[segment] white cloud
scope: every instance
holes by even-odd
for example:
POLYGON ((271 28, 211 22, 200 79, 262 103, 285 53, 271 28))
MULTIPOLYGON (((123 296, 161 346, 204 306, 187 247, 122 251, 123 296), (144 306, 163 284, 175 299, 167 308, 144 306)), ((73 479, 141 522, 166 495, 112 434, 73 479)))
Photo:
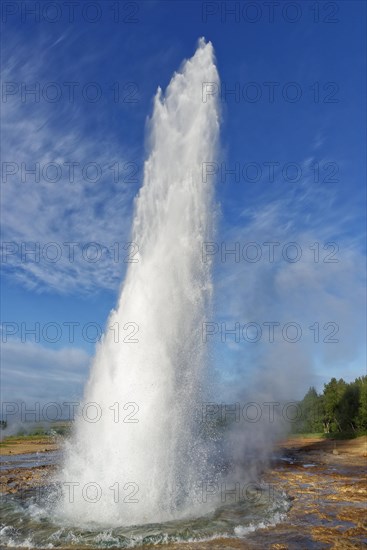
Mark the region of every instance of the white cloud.
MULTIPOLYGON (((93 111, 104 131, 97 143, 89 136, 87 124, 91 122, 81 115, 80 105, 66 101, 50 103, 42 99, 37 103, 30 98, 23 104, 18 92, 2 104, 2 122, 4 139, 2 145, 3 170, 6 162, 9 170, 17 170, 16 175, 3 176, 2 187, 2 221, 4 242, 15 242, 20 254, 8 254, 4 266, 12 279, 34 290, 50 290, 60 292, 87 292, 101 288, 115 289, 121 279, 125 266, 122 260, 126 255, 122 248, 119 258, 107 249, 114 248, 116 242, 124 244, 129 241, 132 202, 138 183, 114 182, 114 171, 108 167, 118 162, 124 178, 130 170, 123 167, 134 156, 127 149, 121 150, 121 146, 109 132, 107 124, 102 123, 101 106, 96 105, 93 111), (21 256, 21 243, 40 243, 40 261, 33 261, 30 256, 21 256), (41 170, 40 182, 34 182, 34 176, 27 174, 25 183, 21 183, 22 163, 30 170, 37 162, 41 170), (101 244, 102 258, 96 262, 88 262, 87 253, 93 254, 93 249, 87 247, 91 241, 101 244), (67 242, 79 243, 72 262, 67 242), (70 165, 63 164, 76 162, 74 183, 70 182, 70 165), (46 258, 51 257, 61 251, 61 258, 55 263, 46 258), (57 169, 61 175, 59 181, 51 182, 57 169), (92 166, 83 174, 81 169, 90 163, 97 163, 92 166), (49 163, 56 163, 56 167, 51 165, 46 173, 41 172, 49 163), (46 250, 44 245, 51 242, 58 244, 46 250)), ((20 46, 9 40, 3 54, 3 59, 2 83, 26 84, 29 88, 38 82, 52 81, 53 68, 52 43, 56 41, 54 36, 48 43, 34 44, 31 50, 24 45, 20 46)))
POLYGON ((84 384, 88 374, 90 357, 85 351, 79 348, 68 347, 55 350, 33 342, 22 342, 16 339, 2 343, 2 396, 4 401, 24 400, 29 403, 55 401, 60 403, 64 400, 77 399, 81 397, 84 384))

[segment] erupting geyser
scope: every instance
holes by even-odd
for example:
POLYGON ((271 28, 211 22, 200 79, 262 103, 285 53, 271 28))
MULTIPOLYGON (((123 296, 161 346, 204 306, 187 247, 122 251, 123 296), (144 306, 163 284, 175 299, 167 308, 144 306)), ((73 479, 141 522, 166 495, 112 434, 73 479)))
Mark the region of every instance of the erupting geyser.
POLYGON ((150 153, 144 167, 144 182, 136 201, 131 240, 138 246, 137 263, 130 264, 116 310, 112 311, 107 326, 115 329, 107 330, 98 348, 84 397, 86 403, 97 403, 103 415, 94 423, 82 418, 76 420, 73 435, 66 448, 64 464, 59 477, 63 490, 58 513, 74 523, 93 522, 126 525, 165 521, 203 512, 203 504, 196 500, 194 487, 208 475, 210 460, 208 449, 199 434, 195 413, 199 410, 206 384, 207 356, 201 337, 202 322, 206 319, 211 296, 210 266, 201 259, 202 243, 211 238, 213 225, 213 190, 211 180, 202 181, 202 163, 215 160, 219 127, 218 103, 215 95, 202 96, 203 83, 219 84, 212 45, 201 39, 195 55, 173 77, 164 95, 158 90, 150 123, 150 153))

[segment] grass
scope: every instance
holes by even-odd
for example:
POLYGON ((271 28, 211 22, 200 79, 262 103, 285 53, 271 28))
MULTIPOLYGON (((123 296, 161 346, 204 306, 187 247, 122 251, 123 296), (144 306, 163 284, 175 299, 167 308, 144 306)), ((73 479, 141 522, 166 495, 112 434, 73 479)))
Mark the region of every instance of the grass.
POLYGON ((324 439, 341 440, 355 439, 356 438, 367 434, 367 430, 359 430, 361 431, 340 432, 326 433, 322 432, 312 433, 299 433, 289 434, 293 438, 310 438, 319 437, 324 439))
POLYGON ((290 437, 295 438, 308 438, 323 437, 325 434, 321 432, 319 433, 314 433, 310 432, 308 433, 293 433, 289 434, 290 437))
MULTIPOLYGON (((50 425, 46 427, 42 426, 36 426, 28 433, 21 429, 16 434, 5 436, 3 441, 0 442, 0 446, 6 446, 8 442, 10 444, 16 441, 22 442, 36 440, 42 438, 50 439, 58 435, 66 435, 70 432, 71 422, 59 422, 50 425)), ((1 430, 0 433, 1 436, 1 430)))
POLYGON ((350 439, 354 439, 361 436, 366 435, 367 435, 367 431, 366 430, 362 430, 360 431, 340 432, 331 433, 327 434, 323 434, 323 437, 326 439, 347 440, 350 439))
POLYGON ((4 441, 12 442, 16 441, 37 440, 41 438, 48 438, 53 437, 53 435, 49 433, 37 433, 25 434, 21 433, 19 434, 6 436, 4 441))
POLYGON ((0 448, 8 446, 18 442, 36 441, 41 439, 44 440, 52 440, 55 435, 49 434, 44 433, 42 434, 22 434, 6 436, 3 441, 0 442, 0 448))

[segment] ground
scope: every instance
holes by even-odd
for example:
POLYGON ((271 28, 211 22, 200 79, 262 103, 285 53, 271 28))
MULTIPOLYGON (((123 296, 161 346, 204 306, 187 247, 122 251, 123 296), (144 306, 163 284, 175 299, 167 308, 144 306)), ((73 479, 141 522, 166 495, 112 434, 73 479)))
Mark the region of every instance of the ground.
POLYGON ((0 445, 0 454, 5 456, 10 454, 17 455, 27 453, 45 452, 57 449, 57 442, 53 437, 45 435, 41 436, 23 436, 6 438, 0 445))
MULTIPOLYGON (((320 437, 293 437, 279 443, 275 453, 277 457, 263 473, 263 481, 276 491, 285 491, 291 500, 292 505, 284 521, 272 527, 268 527, 249 534, 245 539, 219 539, 205 543, 189 543, 164 546, 166 550, 191 549, 261 549, 281 550, 326 549, 342 550, 367 548, 366 504, 367 500, 367 491, 365 473, 367 461, 367 437, 363 436, 352 440, 326 440, 320 437)), ((32 468, 14 468, 2 472, 1 487, 2 493, 14 493, 32 487, 46 483, 47 476, 54 467, 46 465, 32 468)), ((57 448, 57 442, 50 437, 41 436, 29 438, 13 438, 1 445, 0 453, 5 461, 12 455, 24 453, 46 453, 57 448)))

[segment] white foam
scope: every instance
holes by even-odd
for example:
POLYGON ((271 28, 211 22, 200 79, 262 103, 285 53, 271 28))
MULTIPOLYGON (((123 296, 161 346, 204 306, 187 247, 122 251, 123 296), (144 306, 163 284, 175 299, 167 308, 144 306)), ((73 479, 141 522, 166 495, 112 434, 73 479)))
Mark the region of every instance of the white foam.
POLYGON ((245 526, 238 526, 234 528, 235 535, 239 537, 243 537, 247 535, 260 529, 264 529, 270 527, 272 527, 285 520, 286 514, 278 512, 275 512, 271 519, 249 524, 245 526))

